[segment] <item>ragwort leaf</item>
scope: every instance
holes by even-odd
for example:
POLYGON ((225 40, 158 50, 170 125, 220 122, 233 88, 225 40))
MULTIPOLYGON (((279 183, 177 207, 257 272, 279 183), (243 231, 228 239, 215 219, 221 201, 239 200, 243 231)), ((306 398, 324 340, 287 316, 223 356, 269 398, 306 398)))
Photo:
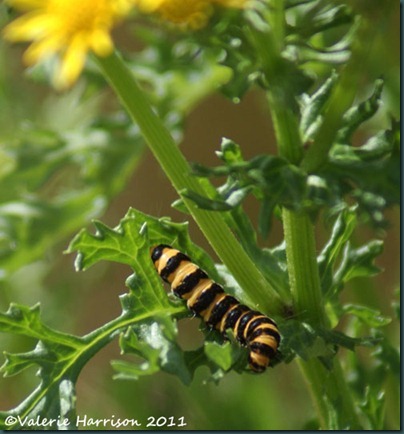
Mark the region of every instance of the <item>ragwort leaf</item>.
MULTIPOLYGON (((74 414, 75 390, 74 385, 80 371, 86 362, 103 346, 111 339, 111 335, 98 333, 96 338, 91 343, 88 337, 80 338, 53 330, 42 323, 38 305, 31 308, 19 305, 11 305, 9 311, 5 314, 0 314, 0 327, 2 331, 32 337, 38 340, 37 344, 34 350, 19 354, 6 354, 6 360, 1 369, 5 376, 14 375, 31 366, 39 367, 39 384, 33 392, 16 408, 7 412, 0 412, 0 427, 7 415, 15 416, 15 424, 11 427, 15 429, 25 429, 29 421, 38 417, 42 418, 55 419, 46 429, 57 428, 57 422, 59 418, 74 414)), ((69 424, 74 428, 74 420, 72 419, 69 424)))
MULTIPOLYGON (((40 384, 17 408, 0 413, 0 421, 4 422, 7 415, 18 415, 25 421, 36 417, 56 419, 48 428, 55 428, 57 419, 67 414, 73 416, 75 402, 74 385, 83 366, 104 346, 119 334, 123 351, 141 355, 144 360, 144 365, 115 362, 115 366, 121 376, 126 378, 149 374, 161 370, 177 376, 188 385, 195 369, 202 364, 211 364, 205 356, 201 357, 202 350, 183 353, 177 342, 175 319, 181 317, 187 311, 183 303, 172 303, 167 296, 150 258, 149 246, 159 243, 170 243, 190 253, 201 266, 219 278, 211 259, 188 239, 187 224, 177 224, 165 219, 155 219, 131 209, 114 230, 99 222, 96 223, 97 233, 93 235, 84 230, 79 233, 69 247, 69 252, 78 251, 80 259, 76 262, 78 269, 85 269, 102 260, 115 261, 130 265, 136 271, 127 281, 130 292, 121 297, 122 315, 81 338, 51 329, 42 323, 38 305, 31 308, 19 305, 12 305, 6 314, 0 314, 0 329, 4 332, 32 337, 36 343, 33 350, 18 354, 6 354, 6 360, 1 369, 4 375, 15 375, 32 366, 39 367, 40 384)), ((17 418, 13 429, 23 428, 17 418)), ((217 376, 218 369, 211 371, 217 376)))
POLYGON ((346 304, 342 306, 343 313, 354 315, 370 327, 382 327, 387 325, 391 322, 391 318, 385 317, 381 315, 380 311, 370 308, 366 306, 350 304, 346 304))
POLYGON ((321 252, 317 259, 319 267, 322 290, 325 295, 329 296, 335 284, 334 275, 336 265, 345 247, 349 241, 354 230, 357 224, 357 219, 355 209, 345 209, 340 214, 336 220, 329 240, 321 252))
POLYGON ((338 78, 338 76, 334 71, 332 74, 316 92, 310 96, 306 94, 303 94, 300 101, 301 107, 301 111, 300 128, 304 142, 310 139, 314 139, 316 133, 321 124, 323 111, 338 78))
POLYGON ((193 374, 189 369, 184 358, 184 353, 176 342, 177 330, 174 323, 167 317, 161 317, 153 316, 147 321, 133 327, 120 337, 120 347, 124 353, 133 353, 146 360, 138 365, 126 362, 118 361, 113 361, 112 364, 117 373, 115 378, 122 379, 137 379, 141 376, 150 375, 160 370, 178 376, 184 384, 190 384, 193 374))
POLYGON ((384 83, 382 79, 376 81, 373 94, 365 101, 349 109, 344 115, 342 120, 343 126, 338 132, 336 140, 337 143, 349 143, 352 135, 362 123, 371 118, 377 111, 379 107, 384 83))

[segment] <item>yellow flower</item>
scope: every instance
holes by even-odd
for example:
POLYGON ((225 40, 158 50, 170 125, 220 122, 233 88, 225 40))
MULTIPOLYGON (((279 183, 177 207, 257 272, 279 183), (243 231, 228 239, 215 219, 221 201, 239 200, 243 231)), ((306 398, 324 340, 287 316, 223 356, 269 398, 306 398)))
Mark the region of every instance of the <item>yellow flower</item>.
POLYGON ((224 7, 235 8, 244 8, 246 5, 248 1, 249 0, 213 0, 213 2, 220 5, 224 7))
POLYGON ((153 12, 165 1, 163 0, 133 0, 134 5, 138 7, 142 12, 153 12))
POLYGON ((134 0, 7 0, 7 4, 26 13, 7 26, 4 30, 4 37, 12 41, 33 41, 24 54, 24 59, 28 65, 32 65, 57 54, 61 55, 54 77, 54 85, 58 88, 66 88, 75 82, 83 69, 87 53, 91 50, 98 56, 107 56, 113 51, 113 44, 110 34, 112 28, 120 18, 129 13, 134 0))
POLYGON ((240 8, 244 7, 248 0, 134 0, 135 5, 142 11, 148 13, 155 12, 162 18, 167 21, 193 29, 199 29, 205 26, 207 23, 214 10, 214 6, 217 5, 224 7, 231 7, 240 8))

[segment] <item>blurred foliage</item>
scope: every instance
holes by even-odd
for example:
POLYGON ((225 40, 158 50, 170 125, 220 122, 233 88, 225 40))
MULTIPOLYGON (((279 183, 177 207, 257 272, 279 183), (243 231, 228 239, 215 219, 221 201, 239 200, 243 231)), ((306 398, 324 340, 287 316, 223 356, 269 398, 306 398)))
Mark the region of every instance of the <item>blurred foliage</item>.
MULTIPOLYGON (((286 300, 289 294, 285 245, 260 248, 257 239, 266 239, 283 207, 311 215, 313 222, 325 221, 330 229, 328 238, 317 258, 323 295, 332 329, 315 328, 301 321, 291 307, 278 322, 283 339, 275 365, 281 374, 293 368, 292 360, 317 358, 331 372, 335 355, 341 356, 354 399, 360 406, 361 421, 366 429, 398 429, 397 409, 386 398, 399 400, 393 383, 399 378, 399 356, 391 326, 397 323, 381 302, 380 310, 365 301, 368 295, 380 291, 366 282, 382 270, 374 262, 383 251, 383 241, 377 235, 389 228, 385 210, 399 202, 399 134, 395 102, 383 106, 384 94, 394 95, 397 83, 387 75, 380 79, 380 63, 397 64, 393 52, 378 50, 379 61, 369 57, 367 82, 354 105, 345 113, 323 167, 311 174, 279 156, 264 154, 245 161, 240 145, 226 138, 217 154, 222 164, 213 168, 194 163, 194 176, 225 179, 214 200, 187 190, 186 195, 202 208, 230 214, 229 225, 265 277, 286 300), (253 195, 261 205, 256 228, 242 209, 248 195, 253 195), (343 290, 363 278, 361 303, 343 290), (375 235, 361 241, 357 235, 364 223, 369 223, 375 235)), ((178 341, 178 324, 189 315, 182 303, 167 296, 149 258, 149 246, 158 243, 170 244, 183 251, 241 301, 252 304, 223 265, 218 265, 189 238, 187 225, 149 216, 131 208, 115 229, 95 220, 96 235, 82 229, 71 242, 68 252, 78 252, 76 270, 84 270, 101 261, 113 261, 131 267, 134 272, 127 280, 128 293, 121 296, 122 314, 81 337, 59 331, 46 325, 40 315, 39 305, 12 303, 6 313, 0 313, 0 331, 29 342, 30 350, 6 352, 2 372, 8 377, 38 368, 38 384, 14 410, 0 412, 0 427, 8 416, 74 418, 76 414, 76 383, 82 368, 105 346, 116 338, 123 357, 111 362, 117 379, 137 381, 131 393, 127 382, 114 385, 105 394, 114 396, 123 414, 133 418, 133 407, 146 419, 154 413, 153 405, 164 410, 167 416, 185 416, 190 429, 319 429, 319 420, 309 419, 290 398, 292 389, 304 404, 308 399, 301 390, 294 390, 295 378, 290 374, 289 385, 275 375, 266 380, 245 373, 246 350, 201 324, 204 340, 199 347, 184 351, 178 341), (163 396, 161 403, 152 396, 155 389, 163 396), (166 374, 179 378, 181 384, 166 374)), ((0 277, 5 288, 12 288, 14 275, 70 237, 93 218, 99 218, 116 195, 125 188, 146 149, 139 131, 119 108, 109 102, 109 92, 91 60, 80 84, 67 94, 55 96, 44 88, 48 75, 46 65, 26 71, 35 86, 16 78, 13 49, 1 44, 0 79, 0 277)), ((125 29, 143 42, 144 49, 126 52, 126 60, 177 141, 181 141, 186 115, 202 100, 218 90, 236 103, 251 89, 267 90, 271 86, 247 24, 252 23, 258 31, 265 26, 266 2, 256 2, 256 10, 217 15, 207 28, 195 33, 183 33, 151 25, 147 19, 125 29)), ((325 109, 339 77, 339 70, 348 60, 360 17, 382 26, 388 19, 371 17, 380 7, 366 3, 363 11, 347 2, 329 2, 314 0, 285 0, 286 20, 281 76, 290 84, 284 102, 294 110, 305 147, 311 147, 323 122, 325 109)), ((330 429, 339 429, 338 416, 330 403, 330 429)), ((7 22, 9 10, 0 4, 1 21, 7 22)), ((48 260, 49 271, 57 265, 57 258, 48 260)), ((103 418, 96 402, 90 410, 103 418)), ((176 209, 185 210, 179 201, 176 209)))

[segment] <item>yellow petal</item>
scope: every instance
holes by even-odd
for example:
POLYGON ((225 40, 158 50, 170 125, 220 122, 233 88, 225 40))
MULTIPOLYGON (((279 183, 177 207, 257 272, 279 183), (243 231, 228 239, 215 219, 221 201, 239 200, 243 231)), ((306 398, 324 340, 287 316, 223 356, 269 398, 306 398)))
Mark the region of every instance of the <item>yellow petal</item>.
POLYGON ((41 13, 30 13, 19 18, 14 21, 4 28, 4 37, 9 40, 16 41, 20 41, 33 40, 37 39, 41 37, 48 32, 53 23, 53 19, 52 18, 41 13))
POLYGON ((135 0, 114 0, 112 3, 111 7, 113 8, 114 13, 118 16, 124 16, 128 14, 133 7, 135 2, 135 0))
POLYGON ((149 13, 154 11, 158 8, 163 4, 165 0, 134 0, 134 2, 135 6, 139 8, 142 12, 149 13))
POLYGON ((6 0, 5 2, 6 4, 15 8, 21 11, 27 11, 35 9, 44 8, 46 7, 47 1, 48 0, 6 0))
MULTIPOLYGON (((9 5, 26 11, 25 15, 17 19, 5 28, 4 34, 7 39, 18 41, 33 41, 24 55, 25 61, 30 64, 36 63, 50 56, 62 56, 54 81, 60 89, 66 87, 75 81, 83 68, 87 52, 91 49, 97 56, 107 56, 113 49, 113 42, 109 34, 115 23, 129 13, 136 0, 7 0, 9 5)), ((151 0, 155 2, 164 0, 151 0)))
POLYGON ((111 38, 108 32, 100 29, 96 29, 98 30, 94 30, 89 38, 89 44, 93 51, 99 56, 104 57, 110 54, 113 50, 113 43, 111 38))
POLYGON ((54 80, 55 87, 59 89, 65 89, 72 85, 77 79, 83 69, 88 49, 88 46, 81 36, 78 36, 69 46, 62 60, 61 66, 55 75, 54 80))
POLYGON ((28 48, 24 53, 24 61, 29 65, 34 64, 53 55, 63 47, 63 42, 57 37, 47 37, 49 38, 42 39, 31 44, 28 48))

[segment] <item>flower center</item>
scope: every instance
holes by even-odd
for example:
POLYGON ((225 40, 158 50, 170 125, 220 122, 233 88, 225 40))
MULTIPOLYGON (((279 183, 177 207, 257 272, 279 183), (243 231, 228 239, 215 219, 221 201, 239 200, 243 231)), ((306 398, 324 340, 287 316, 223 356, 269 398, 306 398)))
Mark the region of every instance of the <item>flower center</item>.
POLYGON ((67 34, 70 35, 80 32, 92 31, 95 27, 104 26, 108 29, 112 24, 114 16, 113 11, 108 0, 50 0, 48 3, 48 13, 55 17, 59 25, 61 25, 67 34))

